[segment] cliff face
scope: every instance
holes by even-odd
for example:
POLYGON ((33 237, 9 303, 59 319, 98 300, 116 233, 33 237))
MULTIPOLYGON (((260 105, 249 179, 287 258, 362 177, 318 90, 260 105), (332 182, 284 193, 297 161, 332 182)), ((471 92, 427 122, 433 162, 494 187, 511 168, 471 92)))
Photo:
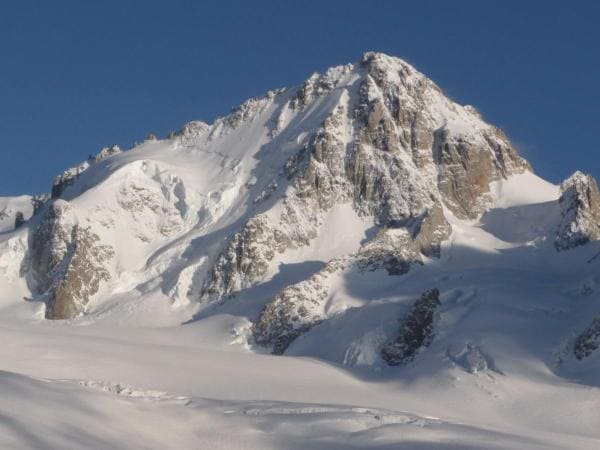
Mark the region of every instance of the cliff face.
POLYGON ((114 250, 109 246, 100 244, 100 238, 87 227, 79 225, 76 215, 69 203, 59 200, 52 204, 33 233, 29 244, 32 273, 37 283, 39 292, 47 296, 46 319, 67 319, 75 317, 84 311, 91 297, 99 291, 101 283, 110 279, 110 274, 105 264, 114 256, 114 250))

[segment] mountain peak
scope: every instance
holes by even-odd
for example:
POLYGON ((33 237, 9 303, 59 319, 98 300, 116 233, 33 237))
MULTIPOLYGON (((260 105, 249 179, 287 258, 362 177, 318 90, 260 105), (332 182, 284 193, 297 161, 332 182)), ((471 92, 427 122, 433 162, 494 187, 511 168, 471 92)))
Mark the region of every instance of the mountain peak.
MULTIPOLYGON (((435 409, 441 404, 466 429, 474 430, 470 442, 505 446, 515 430, 522 435, 513 448, 576 448, 582 441, 597 449, 590 433, 598 428, 597 404, 589 400, 600 379, 600 318, 598 300, 600 281, 600 192, 594 178, 577 171, 559 187, 538 178, 501 130, 485 121, 474 107, 455 104, 432 81, 401 59, 369 51, 356 63, 334 67, 292 88, 274 90, 245 102, 211 124, 194 120, 163 140, 151 136, 128 150, 108 146, 55 178, 50 196, 0 199, 0 321, 5 320, 5 351, 22 367, 44 377, 60 369, 63 379, 85 378, 78 388, 96 386, 105 392, 74 403, 78 414, 116 394, 123 404, 142 396, 172 411, 176 426, 191 413, 215 410, 216 423, 228 423, 227 430, 238 430, 241 418, 253 417, 259 428, 281 416, 282 428, 290 429, 290 420, 305 423, 307 432, 321 433, 320 445, 331 444, 331 421, 353 432, 346 444, 364 447, 382 442, 392 448, 395 434, 413 437, 410 427, 432 433, 433 442, 448 441, 448 428, 435 409), (134 366, 163 371, 165 393, 96 381, 131 357, 136 363, 112 374, 126 377, 134 366), (212 380, 228 373, 226 397, 237 382, 241 396, 262 395, 270 401, 211 402, 212 380), (179 373, 202 374, 197 398, 174 396, 182 383, 179 373), (316 394, 322 406, 278 404, 281 386, 294 386, 294 401, 308 402, 316 394), (557 444, 556 424, 563 425, 563 417, 577 417, 576 426, 557 444), (336 408, 331 404, 347 404, 348 392, 374 404, 336 408), (532 426, 544 423, 547 440, 530 439, 532 426), (470 426, 476 411, 497 411, 480 420, 481 432, 470 426), (522 407, 528 401, 550 403, 559 398, 554 409, 522 407), (311 394, 306 389, 308 376, 324 383, 311 394), (428 413, 420 419, 397 411, 399 407, 428 413), (375 441, 373 431, 384 428, 385 440, 375 441), (92 357, 70 364, 70 357, 82 358, 89 348, 92 357), (568 393, 580 396, 566 410, 568 393), (506 434, 507 417, 519 423, 506 434), (374 410, 375 400, 393 411, 374 410), (178 374, 163 368, 180 365, 178 374), (583 421, 578 412, 591 412, 583 421)), ((203 441, 197 428, 192 438, 171 440, 172 448, 213 446, 213 434, 203 441)), ((287 443, 261 431, 259 448, 282 447, 287 443)), ((87 439, 74 444, 110 446, 113 441, 87 439)), ((60 392, 76 392, 61 381, 60 392)), ((290 444, 300 446, 292 429, 290 444)), ((138 421, 147 430, 147 414, 138 421)), ((243 432, 234 448, 245 444, 243 432)))
POLYGON ((396 69, 399 68, 409 68, 415 70, 412 66, 403 59, 380 52, 372 51, 366 51, 361 57, 358 64, 365 66, 376 66, 380 68, 396 69))
POLYGON ((46 301, 48 318, 70 318, 95 311, 95 299, 110 297, 112 286, 136 273, 142 260, 149 269, 140 275, 140 283, 157 283, 172 302, 202 311, 254 289, 278 273, 278 264, 288 261, 298 252, 314 252, 317 244, 322 250, 315 257, 326 265, 321 270, 270 294, 253 335, 266 346, 277 341, 279 352, 331 315, 324 305, 330 278, 358 271, 381 271, 397 277, 442 256, 443 245, 453 234, 453 221, 475 221, 497 202, 497 184, 531 170, 500 130, 484 122, 473 107, 462 107, 444 96, 434 83, 401 59, 370 51, 357 63, 334 67, 321 74, 313 74, 298 88, 273 90, 261 97, 252 98, 211 124, 195 120, 164 140, 150 139, 125 152, 114 146, 56 178, 51 198, 21 230, 39 237, 29 242, 34 259, 31 297, 46 301), (341 240, 334 236, 319 244, 340 213, 355 224, 356 234, 341 240), (75 222, 63 223, 53 212, 65 198, 75 222), (92 257, 76 246, 87 241, 96 258, 91 270, 80 263, 92 257), (306 311, 313 311, 296 324, 289 321, 306 311), (81 279, 95 280, 93 288, 78 284, 81 279), (295 327, 302 321, 302 333, 295 327), (78 274, 89 269, 96 273, 78 274))

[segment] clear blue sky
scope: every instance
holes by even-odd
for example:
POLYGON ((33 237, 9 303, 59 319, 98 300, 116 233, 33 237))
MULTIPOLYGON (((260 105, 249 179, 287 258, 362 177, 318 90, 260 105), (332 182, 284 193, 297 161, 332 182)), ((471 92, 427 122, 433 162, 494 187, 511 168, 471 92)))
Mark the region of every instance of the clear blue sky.
POLYGON ((48 192, 52 176, 114 142, 126 148, 149 133, 164 135, 192 119, 212 120, 248 98, 275 87, 295 85, 312 73, 337 64, 356 61, 365 50, 376 50, 402 57, 430 76, 456 101, 475 105, 489 121, 504 129, 542 176, 557 182, 578 168, 600 177, 600 2, 592 1, 335 1, 160 1, 12 0, 0 4, 0 195, 48 192))

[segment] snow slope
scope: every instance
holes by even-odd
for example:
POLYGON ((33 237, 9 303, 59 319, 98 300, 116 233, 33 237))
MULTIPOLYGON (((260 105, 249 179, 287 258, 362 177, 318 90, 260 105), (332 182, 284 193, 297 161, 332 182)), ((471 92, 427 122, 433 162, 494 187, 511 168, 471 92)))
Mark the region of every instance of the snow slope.
POLYGON ((397 442, 403 440, 408 448, 501 448, 525 446, 529 448, 550 448, 547 441, 442 421, 436 418, 417 416, 413 414, 379 409, 334 405, 257 401, 218 401, 171 395, 164 392, 139 390, 129 386, 89 381, 61 380, 56 381, 38 380, 4 372, 0 375, 3 397, 0 445, 4 448, 241 448, 252 449, 305 448, 398 448, 397 442))
POLYGON ((568 205, 563 189, 538 178, 498 129, 485 123, 474 108, 453 104, 432 82, 401 60, 369 52, 359 63, 333 68, 295 88, 277 90, 247 102, 211 125, 195 121, 163 140, 151 138, 129 150, 109 148, 56 178, 50 199, 42 199, 34 215, 30 196, 0 200, 0 210, 23 211, 26 224, 14 230, 14 215, 0 220, 0 361, 0 448, 220 448, 595 449, 600 447, 600 349, 580 359, 574 351, 583 334, 593 340, 592 319, 600 314, 598 299, 600 243, 595 240, 558 251, 557 229, 585 231, 595 216, 594 184, 580 174, 568 205), (441 293, 428 322, 410 314, 423 292, 435 288, 441 293), (391 367, 381 353, 383 346, 400 342, 413 348, 403 364, 391 367), (47 320, 52 303, 77 298, 77 313, 63 320, 47 320), (564 221, 584 216, 583 226, 564 221))

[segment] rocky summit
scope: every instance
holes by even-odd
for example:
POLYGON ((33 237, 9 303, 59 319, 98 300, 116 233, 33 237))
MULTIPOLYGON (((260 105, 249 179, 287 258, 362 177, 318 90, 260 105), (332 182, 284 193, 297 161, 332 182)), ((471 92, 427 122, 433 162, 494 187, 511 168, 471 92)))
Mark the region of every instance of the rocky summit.
MULTIPOLYGON (((486 122, 474 107, 453 103, 434 82, 403 60, 371 51, 355 62, 312 75, 300 86, 273 90, 258 98, 252 98, 211 124, 195 120, 163 139, 152 135, 129 150, 110 146, 58 175, 46 195, 0 198, 0 317, 47 334, 59 330, 92 336, 123 329, 135 329, 137 346, 156 340, 167 330, 177 330, 162 344, 184 338, 187 346, 201 345, 219 353, 218 374, 237 372, 260 379, 250 367, 227 360, 233 354, 274 364, 306 364, 305 356, 366 379, 402 383, 405 404, 418 405, 424 391, 453 408, 467 398, 496 411, 518 405, 526 383, 534 383, 537 400, 574 388, 572 382, 597 387, 600 373, 600 271, 600 194, 594 177, 577 172, 558 186, 541 179, 500 129, 486 122)), ((281 377, 294 380, 294 370, 285 365, 281 377)), ((454 410, 456 417, 468 417, 467 405, 454 410)), ((391 407, 385 394, 378 404, 391 407)), ((574 399, 572 411, 584 407, 574 399)), ((55 357, 51 349, 43 357, 55 357)))

